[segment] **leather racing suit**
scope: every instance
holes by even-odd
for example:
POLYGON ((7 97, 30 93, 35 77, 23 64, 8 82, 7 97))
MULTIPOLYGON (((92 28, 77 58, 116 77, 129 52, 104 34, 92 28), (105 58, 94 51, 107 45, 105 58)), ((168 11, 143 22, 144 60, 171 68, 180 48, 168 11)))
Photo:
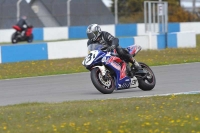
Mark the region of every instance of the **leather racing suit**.
MULTIPOLYGON (((133 75, 131 71, 131 69, 128 63, 129 62, 133 64, 134 64, 133 58, 132 57, 126 49, 119 46, 119 39, 113 36, 109 33, 105 31, 102 31, 100 36, 95 40, 97 41, 93 41, 89 39, 87 43, 87 46, 91 45, 95 43, 97 43, 107 46, 107 45, 110 46, 110 50, 108 51, 116 49, 118 56, 119 54, 119 58, 120 58, 126 62, 127 66, 128 73, 129 73, 132 78, 133 76, 133 75)), ((109 47, 108 48, 109 50, 109 47)))

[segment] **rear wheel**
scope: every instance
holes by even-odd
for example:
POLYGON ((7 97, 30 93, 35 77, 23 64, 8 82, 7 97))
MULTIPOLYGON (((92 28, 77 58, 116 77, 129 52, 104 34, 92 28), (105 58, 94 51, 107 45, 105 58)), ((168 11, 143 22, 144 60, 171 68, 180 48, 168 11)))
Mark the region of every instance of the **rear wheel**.
POLYGON ((17 33, 16 32, 12 34, 11 41, 13 44, 18 43, 17 33))
POLYGON ((93 84, 96 88, 99 91, 104 94, 111 94, 115 89, 115 84, 114 80, 111 76, 110 74, 107 74, 106 78, 102 76, 104 75, 101 74, 101 72, 99 68, 95 68, 91 70, 91 79, 93 84))
POLYGON ((27 42, 29 43, 33 42, 33 37, 34 39, 33 34, 32 34, 28 37, 27 42))
POLYGON ((154 74, 150 67, 144 63, 139 62, 139 63, 143 69, 143 70, 147 72, 147 74, 145 75, 141 75, 141 78, 138 78, 139 86, 138 86, 141 90, 146 91, 152 90, 155 86, 156 82, 156 79, 154 74))

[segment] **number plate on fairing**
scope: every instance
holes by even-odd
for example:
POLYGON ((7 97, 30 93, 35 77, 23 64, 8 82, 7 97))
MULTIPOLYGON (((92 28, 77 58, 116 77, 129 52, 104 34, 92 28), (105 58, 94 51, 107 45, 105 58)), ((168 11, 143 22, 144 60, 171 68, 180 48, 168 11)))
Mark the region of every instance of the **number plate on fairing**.
POLYGON ((90 65, 94 60, 98 54, 99 53, 98 50, 93 50, 95 51, 91 51, 88 55, 89 56, 85 57, 84 61, 81 63, 84 65, 90 65))
POLYGON ((134 76, 135 77, 131 78, 130 88, 134 88, 138 87, 138 81, 136 77, 134 76))

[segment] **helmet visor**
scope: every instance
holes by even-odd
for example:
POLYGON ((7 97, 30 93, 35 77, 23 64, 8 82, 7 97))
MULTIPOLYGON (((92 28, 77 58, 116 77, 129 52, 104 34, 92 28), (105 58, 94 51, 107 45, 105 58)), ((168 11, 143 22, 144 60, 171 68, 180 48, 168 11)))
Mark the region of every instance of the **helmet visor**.
POLYGON ((92 40, 93 41, 97 40, 96 39, 96 35, 93 33, 87 33, 88 39, 92 40))

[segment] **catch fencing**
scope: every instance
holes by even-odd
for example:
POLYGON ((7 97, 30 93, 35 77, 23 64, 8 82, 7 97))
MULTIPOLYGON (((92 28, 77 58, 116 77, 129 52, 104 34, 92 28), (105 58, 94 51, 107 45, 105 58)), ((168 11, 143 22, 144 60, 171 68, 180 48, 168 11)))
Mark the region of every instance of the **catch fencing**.
POLYGON ((46 0, 33 0, 29 3, 26 2, 26 0, 0 0, 0 29, 4 29, 11 28, 17 21, 21 16, 27 16, 28 23, 32 24, 35 27, 54 27, 69 26, 73 26, 88 25, 92 23, 105 24, 114 24, 114 15, 110 12, 109 8, 106 7, 101 0, 46 0))
MULTIPOLYGON (((114 13, 115 9, 114 2, 112 7, 106 7, 101 0, 63 0, 32 0, 31 3, 27 3, 26 0, 0 0, 0 29, 4 29, 11 28, 17 21, 21 16, 26 15, 29 23, 30 23, 35 27, 49 27, 72 26, 77 26, 88 25, 92 23, 97 23, 101 25, 110 24, 115 24, 115 15, 114 13)), ((169 22, 200 22, 200 0, 167 0, 169 4, 168 17, 169 22), (177 14, 181 14, 183 16, 177 16, 177 14)), ((127 4, 128 0, 118 0, 117 14, 118 18, 117 23, 145 23, 144 16, 144 1, 132 0, 136 2, 134 2, 127 4)), ((151 14, 153 15, 153 11, 151 14)))

